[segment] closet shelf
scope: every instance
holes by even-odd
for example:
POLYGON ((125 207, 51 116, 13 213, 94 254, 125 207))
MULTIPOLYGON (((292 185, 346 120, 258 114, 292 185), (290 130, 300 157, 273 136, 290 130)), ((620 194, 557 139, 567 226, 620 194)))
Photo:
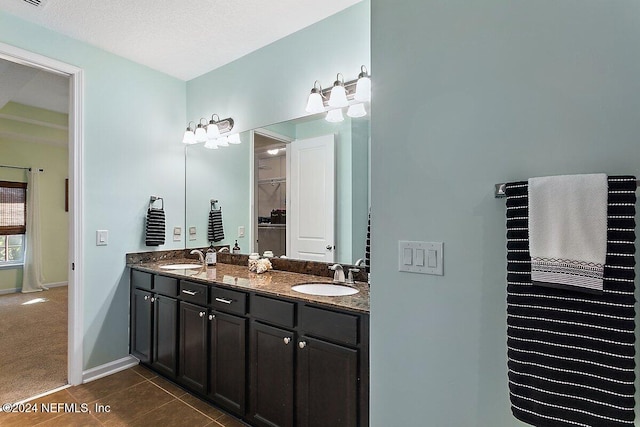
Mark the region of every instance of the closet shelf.
POLYGON ((269 184, 273 185, 282 183, 286 183, 286 178, 282 177, 279 178, 263 179, 258 180, 258 184, 269 184))

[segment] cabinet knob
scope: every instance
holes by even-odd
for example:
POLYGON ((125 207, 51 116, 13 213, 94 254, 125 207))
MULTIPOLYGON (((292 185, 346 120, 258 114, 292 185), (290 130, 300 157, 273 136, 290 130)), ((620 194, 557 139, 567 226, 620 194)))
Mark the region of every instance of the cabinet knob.
POLYGON ((158 298, 151 297, 151 301, 152 303, 156 301, 155 300, 158 298))
POLYGON ((149 299, 149 296, 147 295, 145 295, 144 298, 145 301, 149 299))
POLYGON ((214 319, 215 317, 215 315, 211 314, 208 316, 208 318, 210 321, 214 319))
POLYGON ((290 337, 284 337, 284 339, 283 340, 285 345, 288 345, 290 343, 291 339, 290 337))
POLYGON ((299 348, 302 349, 306 347, 306 342, 304 341, 300 341, 298 344, 299 348))
POLYGON ((206 313, 204 311, 200 311, 202 312, 199 312, 199 317, 203 317, 206 313))

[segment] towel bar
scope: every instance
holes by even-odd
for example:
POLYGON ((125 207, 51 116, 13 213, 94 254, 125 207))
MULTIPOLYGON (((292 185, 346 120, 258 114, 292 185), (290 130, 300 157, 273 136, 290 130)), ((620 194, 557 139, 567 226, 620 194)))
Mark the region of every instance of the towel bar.
MULTIPOLYGON (((506 197, 505 191, 506 185, 506 183, 498 183, 500 184, 495 184, 494 195, 495 198, 502 198, 506 197)), ((636 186, 640 188, 640 180, 636 180, 636 186)))

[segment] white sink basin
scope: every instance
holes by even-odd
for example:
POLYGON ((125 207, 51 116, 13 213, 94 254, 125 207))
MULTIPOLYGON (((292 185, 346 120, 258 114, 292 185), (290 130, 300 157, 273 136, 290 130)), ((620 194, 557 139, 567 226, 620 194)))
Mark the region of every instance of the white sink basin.
POLYGON ((167 269, 171 270, 176 269, 198 269, 202 267, 202 265, 200 264, 190 264, 187 263, 183 264, 172 264, 160 266, 161 269, 167 269))
POLYGON ((291 289, 298 292, 311 295, 328 296, 341 296, 352 295, 358 293, 358 290, 348 286, 328 283, 307 283, 309 284, 294 285, 291 289))

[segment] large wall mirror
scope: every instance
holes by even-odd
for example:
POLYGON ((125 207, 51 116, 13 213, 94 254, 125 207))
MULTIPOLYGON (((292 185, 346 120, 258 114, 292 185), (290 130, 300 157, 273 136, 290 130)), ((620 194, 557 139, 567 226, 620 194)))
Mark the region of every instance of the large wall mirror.
POLYGON ((262 127, 240 134, 241 144, 210 150, 199 144, 186 147, 185 202, 185 235, 187 248, 209 246, 208 231, 209 210, 222 209, 225 239, 215 243, 233 245, 237 241, 243 253, 272 251, 275 256, 285 255, 290 258, 352 264, 364 257, 369 203, 369 171, 370 117, 348 118, 338 123, 328 123, 322 114, 262 127))

